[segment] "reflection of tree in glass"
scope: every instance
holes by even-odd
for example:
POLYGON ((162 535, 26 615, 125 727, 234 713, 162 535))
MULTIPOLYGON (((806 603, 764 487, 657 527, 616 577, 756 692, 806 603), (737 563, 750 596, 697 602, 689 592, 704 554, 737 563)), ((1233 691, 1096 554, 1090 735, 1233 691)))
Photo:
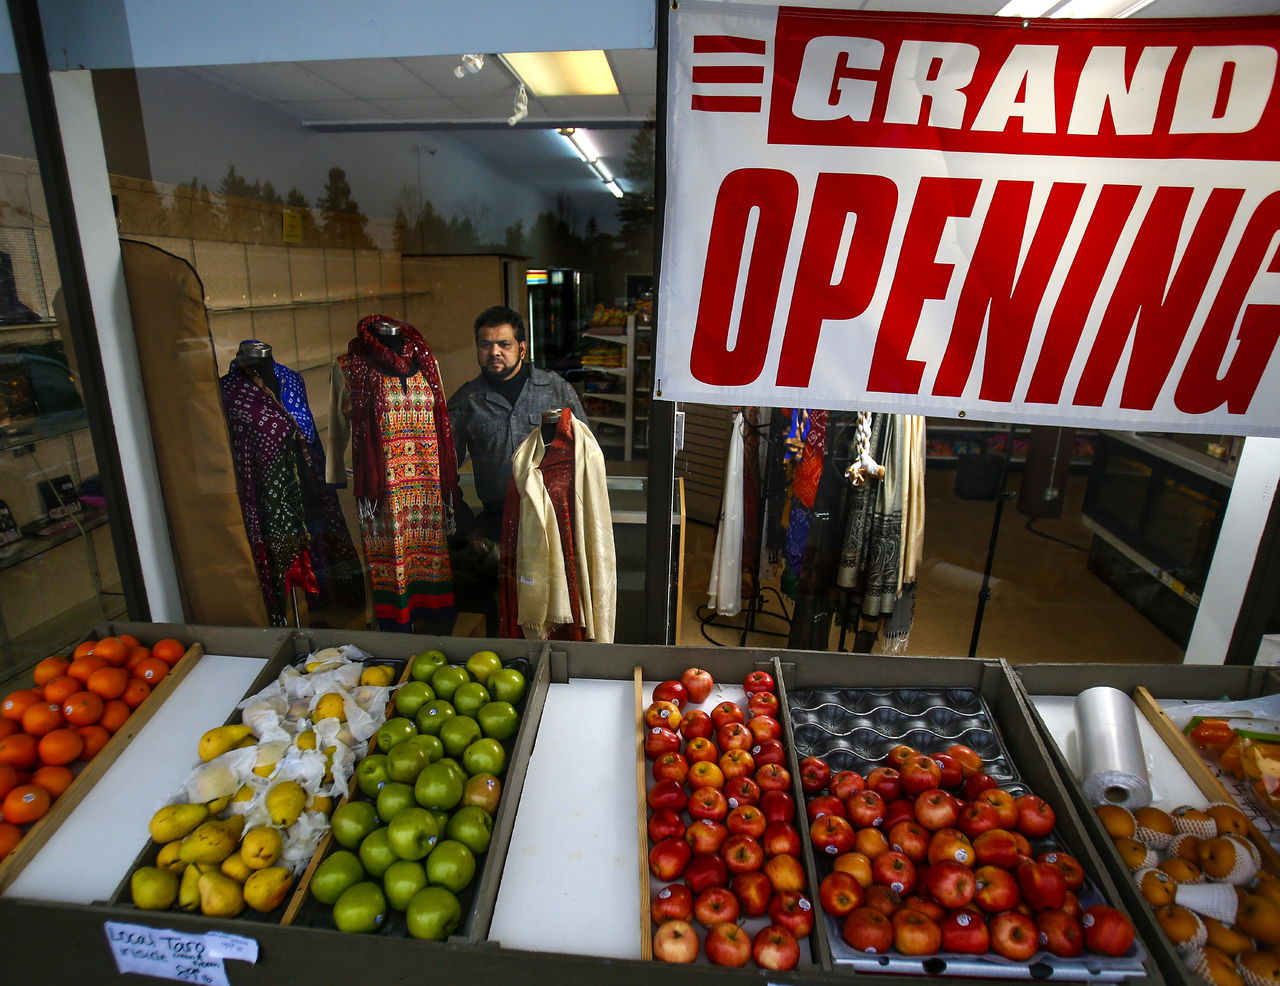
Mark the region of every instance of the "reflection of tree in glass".
POLYGON ((624 171, 624 197, 618 201, 619 249, 625 264, 634 271, 646 271, 651 269, 653 254, 655 145, 654 129, 648 127, 637 132, 632 140, 624 171))
POLYGON ((290 188, 286 195, 285 203, 286 207, 297 212, 301 217, 302 233, 301 242, 305 244, 313 244, 319 242, 320 235, 319 229, 307 198, 306 198, 296 186, 290 188))
POLYGON ((315 204, 324 213, 321 229, 326 244, 359 247, 373 247, 374 243, 365 232, 367 217, 362 214, 354 198, 344 168, 334 167, 329 170, 324 194, 315 204))

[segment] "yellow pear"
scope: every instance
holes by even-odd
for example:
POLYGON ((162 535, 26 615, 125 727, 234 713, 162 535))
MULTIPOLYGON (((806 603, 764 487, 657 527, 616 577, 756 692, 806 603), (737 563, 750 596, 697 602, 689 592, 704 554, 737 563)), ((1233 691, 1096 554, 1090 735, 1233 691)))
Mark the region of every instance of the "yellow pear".
POLYGON ((259 870, 272 866, 279 858, 283 849, 283 843, 280 832, 274 828, 259 826, 246 832, 241 843, 239 855, 250 869, 259 870))
POLYGON ((141 867, 132 874, 130 881, 131 894, 134 905, 140 909, 155 910, 163 910, 169 908, 177 898, 180 877, 174 871, 157 867, 141 867))
POLYGON ((180 858, 179 854, 183 839, 176 839, 163 845, 156 857, 156 866, 163 869, 169 869, 179 873, 186 869, 188 864, 180 858))
POLYGON ((231 798, 232 803, 240 804, 250 801, 254 796, 257 790, 251 785, 244 782, 231 798))
POLYGON ((249 726, 241 724, 219 726, 204 733, 198 742, 198 755, 202 762, 208 762, 235 748, 243 740, 252 735, 252 730, 249 726))
POLYGON ((257 739, 253 736, 249 736, 237 743, 234 749, 244 749, 252 747, 257 744, 257 739))
POLYGON ((198 886, 200 897, 200 910, 204 915, 212 917, 235 917, 244 909, 244 899, 241 885, 231 878, 220 872, 211 872, 200 875, 198 886))
POLYGON ((219 868, 221 872, 243 884, 254 871, 239 853, 233 853, 223 860, 219 868))
POLYGON ((365 668, 361 673, 360 680, 360 685, 385 687, 391 685, 395 679, 395 669, 388 665, 376 665, 365 668))
POLYGON ((210 813, 204 804, 175 804, 162 807, 152 817, 149 824, 149 832, 153 840, 160 843, 167 843, 185 837, 204 821, 210 813))
POLYGON ((231 799, 231 795, 225 795, 205 803, 211 817, 219 815, 226 809, 229 804, 231 799))
POLYGON ((307 729, 301 733, 296 738, 296 745, 299 750, 307 751, 316 749, 317 743, 315 731, 311 729, 307 729))
POLYGON ((245 882, 243 893, 245 903, 254 910, 265 913, 273 910, 281 904, 288 893, 292 882, 292 873, 287 867, 271 867, 254 872, 245 882))
POLYGON ((183 871, 177 902, 179 909, 190 912, 198 911, 200 905, 199 880, 204 871, 200 866, 192 864, 183 871))
POLYGON ((332 809, 332 798, 328 796, 314 796, 308 802, 306 808, 311 811, 316 811, 328 816, 332 809))
POLYGON ((345 703, 342 694, 335 692, 330 692, 321 696, 317 701, 311 713, 311 718, 314 723, 327 718, 335 718, 342 722, 346 720, 345 703))
POLYGON ((268 792, 266 799, 266 806, 270 816, 272 825, 280 827, 288 827, 296 821, 304 808, 308 797, 306 792, 296 781, 284 781, 273 786, 268 792))
POLYGON ((179 858, 188 863, 218 864, 236 849, 243 826, 243 816, 234 816, 226 821, 214 820, 203 822, 184 839, 179 851, 179 858))

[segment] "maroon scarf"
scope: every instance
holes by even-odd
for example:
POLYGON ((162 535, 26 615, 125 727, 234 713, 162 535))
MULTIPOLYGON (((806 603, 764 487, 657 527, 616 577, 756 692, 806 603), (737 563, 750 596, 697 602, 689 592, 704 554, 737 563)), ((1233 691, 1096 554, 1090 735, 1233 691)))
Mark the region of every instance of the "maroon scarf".
POLYGON ((458 492, 457 460, 449 417, 436 361, 421 334, 407 323, 376 314, 362 318, 348 349, 347 374, 351 405, 354 488, 363 515, 376 516, 385 490, 385 462, 379 424, 385 411, 384 376, 406 379, 422 372, 434 396, 433 417, 439 448, 441 488, 449 527, 452 531, 453 506, 458 492), (385 344, 374 327, 382 323, 398 324, 403 342, 402 350, 398 353, 385 344))

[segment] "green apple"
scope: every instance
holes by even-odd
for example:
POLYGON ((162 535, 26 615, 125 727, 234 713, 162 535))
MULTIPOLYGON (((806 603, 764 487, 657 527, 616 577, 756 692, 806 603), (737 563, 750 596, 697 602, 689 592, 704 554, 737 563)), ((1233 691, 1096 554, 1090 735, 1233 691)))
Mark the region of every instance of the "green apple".
POLYGON ((474 855, 469 848, 457 840, 445 839, 437 844, 425 863, 428 880, 432 885, 441 886, 455 894, 459 893, 468 886, 475 874, 476 866, 474 855))
POLYGON ((414 718, 421 706, 435 698, 434 692, 426 681, 408 681, 395 693, 394 708, 398 715, 410 718, 414 718))
POLYGON ((458 761, 452 757, 441 757, 438 763, 453 773, 464 786, 469 776, 458 761))
POLYGON ((526 679, 520 671, 514 668, 502 668, 492 674, 486 684, 495 699, 509 702, 513 704, 518 703, 525 693, 526 687, 526 679))
POLYGON ((375 798, 379 790, 390 779, 385 754, 375 753, 366 757, 356 768, 357 784, 362 793, 369 798, 375 798))
POLYGON ((421 682, 429 682, 435 671, 439 668, 447 665, 448 661, 446 655, 438 650, 426 650, 412 657, 410 661, 410 676, 413 680, 421 682))
POLYGON ((442 838, 446 832, 448 823, 451 817, 451 812, 446 810, 432 809, 427 809, 436 821, 438 830, 442 838))
POLYGON ((444 756, 443 744, 436 735, 420 733, 408 739, 404 743, 419 747, 425 751, 427 756, 427 762, 434 762, 444 756))
POLYGON ((378 730, 376 736, 376 742, 379 752, 385 754, 394 746, 418 732, 416 725, 413 720, 403 717, 394 717, 385 721, 378 730))
POLYGON ((501 669, 502 665, 500 657, 493 651, 487 650, 477 652, 471 655, 465 663, 466 669, 479 683, 486 684, 493 673, 501 669))
POLYGON ((419 711, 416 718, 416 723, 420 734, 437 735, 445 721, 456 716, 456 711, 451 703, 443 699, 437 699, 425 704, 419 711))
POLYGON ((356 849, 366 836, 379 826, 374 804, 368 801, 349 801, 335 809, 330 821, 334 837, 339 844, 348 849, 356 849))
POLYGON ((388 775, 392 781, 412 784, 420 771, 431 759, 427 750, 419 744, 407 740, 397 744, 386 753, 387 761, 388 775))
POLYGON ((336 901, 333 906, 333 916, 335 924, 340 931, 366 933, 375 931, 384 921, 386 914, 386 899, 380 886, 370 881, 362 881, 347 888, 336 901))
POLYGON ((392 781, 386 784, 379 792, 376 801, 376 807, 378 816, 385 825, 402 809, 415 804, 414 789, 412 784, 392 781))
POLYGON ((315 870, 310 883, 311 893, 319 903, 333 905, 347 888, 363 880, 365 873, 358 857, 352 852, 346 849, 337 851, 325 858, 315 870))
POLYGON ((415 804, 401 809, 392 817, 387 827, 387 843, 398 858, 409 860, 419 860, 432 853, 439 837, 439 831, 435 818, 425 809, 415 804))
POLYGON ((482 733, 479 724, 472 718, 459 715, 450 719, 443 724, 438 735, 443 743, 446 754, 451 757, 460 757, 465 749, 473 742, 481 737, 482 733))
POLYGON ((428 885, 424 866, 421 862, 410 860, 398 860, 387 869, 383 879, 383 886, 386 898, 390 906, 397 911, 405 911, 414 895, 428 885))
POLYGON ((494 774, 482 772, 469 777, 465 784, 461 804, 466 805, 472 805, 482 809, 491 816, 496 814, 501 796, 501 782, 494 774))
POLYGON ((456 806, 461 800, 465 781, 459 778, 452 767, 441 760, 422 769, 414 786, 414 796, 418 804, 425 808, 447 811, 456 806))
POLYGON ((406 923, 409 934, 415 938, 434 941, 445 941, 460 924, 462 915, 461 905, 454 895, 442 887, 428 886, 415 894, 406 910, 406 923))
POLYGON ((510 702, 498 700, 490 702, 482 706, 476 713, 475 717, 479 723, 485 736, 501 741, 509 739, 515 735, 521 722, 519 714, 510 702))
POLYGON ((439 698, 450 701, 457 688, 471 680, 471 676, 463 666, 445 666, 437 669, 432 676, 431 685, 439 698))
POLYGON ((455 708, 460 715, 473 716, 483 706, 491 702, 491 697, 484 685, 477 681, 461 684, 455 692, 451 700, 455 708))
POLYGON ((398 857, 388 844, 388 828, 384 826, 370 833, 361 843, 357 850, 357 854, 367 874, 375 879, 381 879, 387 869, 398 857))
POLYGON ((496 739, 482 738, 476 740, 467 746, 462 755, 462 765, 469 775, 484 773, 500 775, 505 771, 506 755, 504 748, 496 739))
POLYGON ((493 819, 485 810, 473 805, 464 805, 456 810, 449 820, 446 830, 447 839, 462 843, 476 855, 486 852, 491 842, 493 825, 493 819))

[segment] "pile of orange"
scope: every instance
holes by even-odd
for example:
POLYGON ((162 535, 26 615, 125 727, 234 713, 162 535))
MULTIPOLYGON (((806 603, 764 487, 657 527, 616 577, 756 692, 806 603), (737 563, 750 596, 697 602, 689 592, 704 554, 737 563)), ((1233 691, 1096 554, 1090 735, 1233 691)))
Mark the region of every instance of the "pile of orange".
POLYGON ((148 648, 128 634, 81 643, 69 657, 51 656, 35 665, 32 686, 10 692, 0 700, 0 860, 14 848, 22 834, 21 826, 39 820, 74 778, 73 765, 93 758, 188 649, 175 639, 167 638, 148 648))

